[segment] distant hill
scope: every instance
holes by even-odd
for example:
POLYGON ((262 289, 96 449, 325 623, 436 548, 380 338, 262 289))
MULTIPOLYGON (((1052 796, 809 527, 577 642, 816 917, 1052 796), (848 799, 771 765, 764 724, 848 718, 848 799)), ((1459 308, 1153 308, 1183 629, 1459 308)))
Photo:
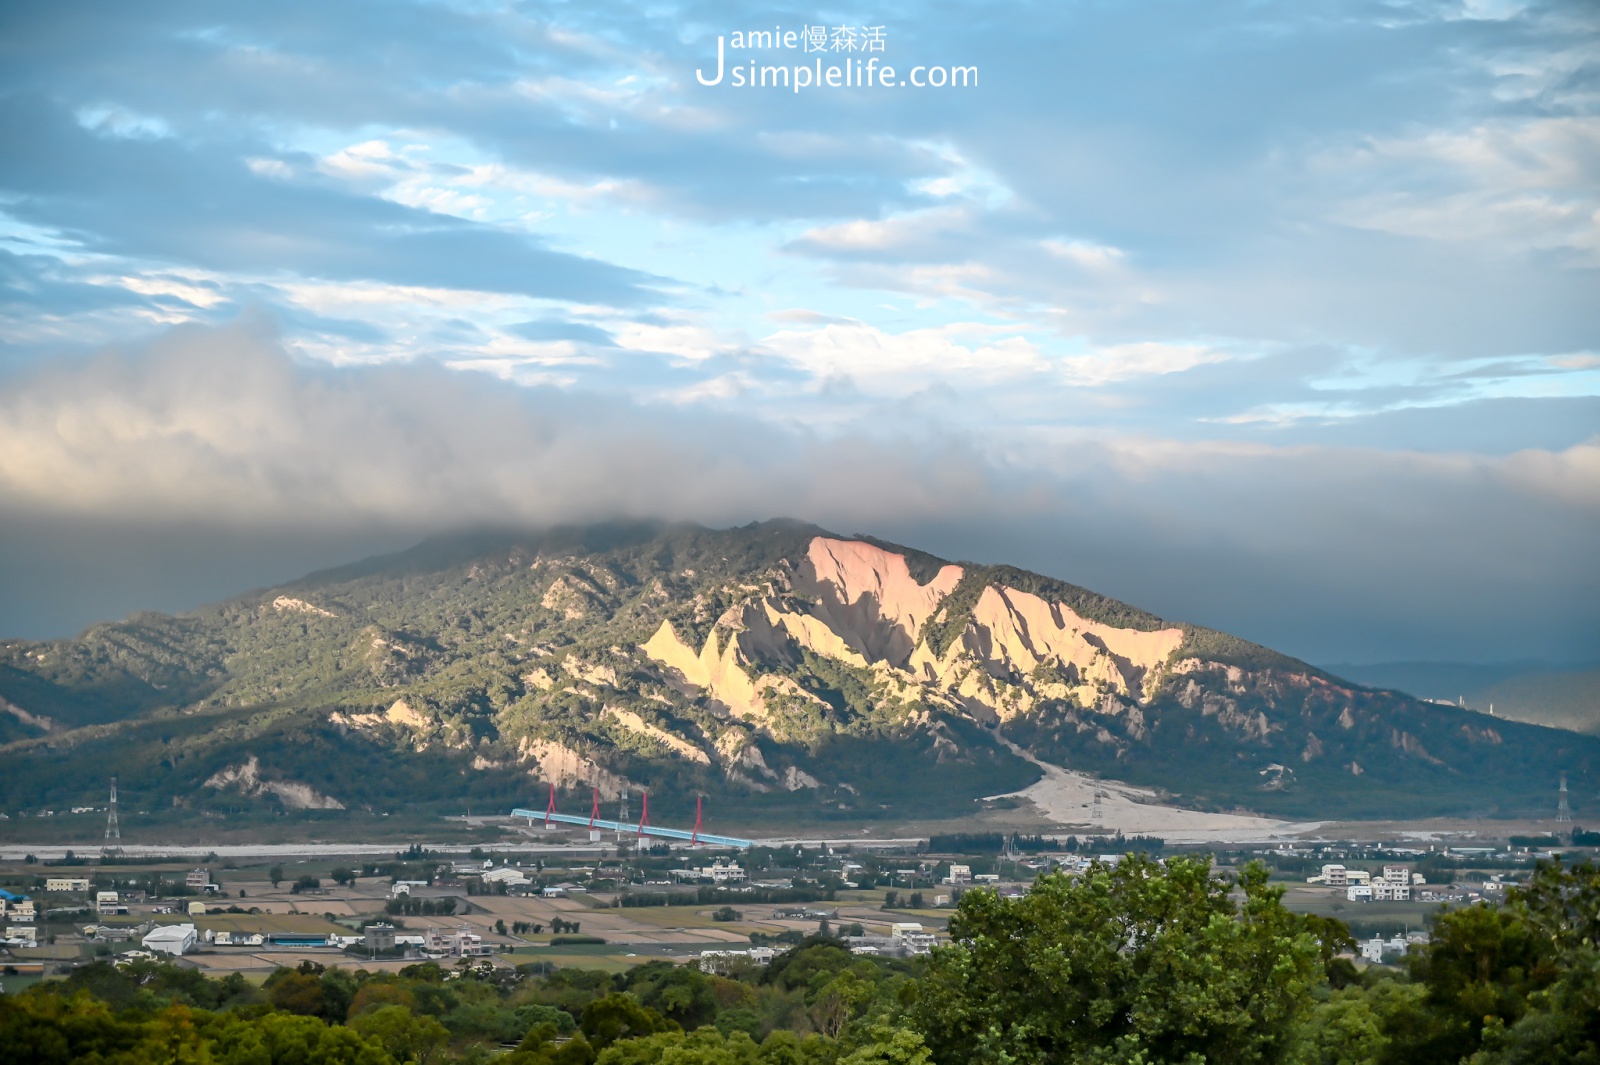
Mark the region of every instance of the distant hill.
POLYGON ((1439 662, 1395 662, 1363 665, 1341 664, 1327 666, 1328 671, 1369 686, 1393 688, 1424 699, 1460 701, 1465 707, 1504 718, 1600 736, 1600 664, 1556 665, 1532 662, 1485 664, 1439 662))
POLYGON ((0 642, 0 808, 15 816, 101 801, 105 778, 117 773, 124 808, 228 817, 482 811, 543 802, 552 783, 569 810, 645 787, 659 817, 689 816, 698 793, 747 820, 933 818, 972 812, 976 798, 1027 786, 1040 771, 998 742, 999 735, 1040 759, 1147 786, 1189 807, 1325 818, 1545 813, 1556 773, 1567 772, 1576 808, 1600 790, 1600 740, 1422 702, 1399 692, 1364 686, 1224 633, 1163 618, 1063 581, 1010 567, 948 562, 910 548, 776 520, 730 530, 643 523, 449 536, 179 616, 144 614, 92 627, 74 640, 0 642))

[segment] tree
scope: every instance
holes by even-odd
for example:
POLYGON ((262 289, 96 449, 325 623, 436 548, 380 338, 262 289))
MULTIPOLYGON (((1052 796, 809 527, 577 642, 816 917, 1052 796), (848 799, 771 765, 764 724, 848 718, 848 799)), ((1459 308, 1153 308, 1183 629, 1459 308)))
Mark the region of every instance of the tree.
POLYGON ((353 885, 357 878, 357 874, 352 870, 347 867, 340 866, 333 868, 330 872, 330 877, 338 884, 342 886, 347 885, 353 885))
POLYGON ((830 1038, 837 1038, 847 1023, 864 1010, 876 997, 876 987, 852 970, 846 968, 808 997, 810 1005, 809 1016, 817 1030, 830 1038))
POLYGON ((1471 1057, 1473 1064, 1600 1061, 1600 868, 1587 861, 1569 869, 1557 862, 1541 864, 1526 887, 1513 890, 1504 906, 1467 906, 1439 916, 1429 945, 1406 959, 1411 978, 1427 987, 1427 998, 1415 1015, 1390 1019, 1385 1029, 1393 1044, 1392 1060, 1420 1063, 1453 1062, 1471 1057))
POLYGON ((636 997, 642 1005, 687 1030, 692 1030, 711 1023, 716 1018, 718 1004, 710 979, 697 968, 658 961, 633 968, 626 976, 623 988, 636 997))
POLYGON ((1160 864, 1140 855, 1129 855, 1114 867, 1097 861, 1078 878, 1056 873, 1041 876, 1027 896, 1012 900, 985 889, 967 892, 950 923, 952 945, 935 951, 913 1010, 914 1020, 939 1064, 1172 1061, 1264 1063, 1279 1060, 1322 972, 1322 945, 1303 919, 1281 906, 1282 888, 1269 887, 1267 867, 1254 862, 1239 873, 1242 907, 1231 898, 1232 884, 1211 877, 1208 857, 1179 857, 1160 864))
POLYGON ((915 1032, 902 1028, 879 1027, 873 1031, 873 1041, 850 1054, 841 1060, 840 1065, 931 1065, 933 1058, 922 1037, 915 1032))
POLYGON ((358 1015, 349 1026, 360 1035, 376 1042, 398 1061, 412 1061, 425 1065, 440 1057, 450 1038, 450 1032, 433 1017, 417 1014, 400 1005, 385 1005, 358 1015))
POLYGON ((678 1027, 654 1011, 643 1006, 628 994, 613 992, 584 1006, 579 1028, 597 1050, 602 1050, 617 1041, 673 1030, 678 1027))
POLYGON ((507 927, 503 919, 497 919, 494 926, 497 933, 503 936, 507 934, 507 927))
POLYGON ((269 880, 275 890, 284 879, 284 873, 282 865, 273 865, 268 872, 269 880))

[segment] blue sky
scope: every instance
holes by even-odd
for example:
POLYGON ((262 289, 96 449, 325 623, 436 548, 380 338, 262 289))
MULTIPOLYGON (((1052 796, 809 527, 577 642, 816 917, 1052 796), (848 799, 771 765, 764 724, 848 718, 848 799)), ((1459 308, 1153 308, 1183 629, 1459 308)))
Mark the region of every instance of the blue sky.
POLYGON ((54 634, 141 606, 175 608, 454 524, 653 515, 724 523, 787 513, 975 559, 1013 561, 1316 659, 1590 657, 1600 645, 1600 109, 1600 19, 1591 3, 947 3, 808 8, 717 4, 291 3, 10 4, 0 29, 0 488, 0 634, 54 634), (698 83, 736 30, 882 26, 881 52, 728 51, 728 60, 792 66, 874 59, 897 70, 891 87, 766 89, 698 83), (913 67, 976 67, 976 85, 938 89, 898 85, 913 67))

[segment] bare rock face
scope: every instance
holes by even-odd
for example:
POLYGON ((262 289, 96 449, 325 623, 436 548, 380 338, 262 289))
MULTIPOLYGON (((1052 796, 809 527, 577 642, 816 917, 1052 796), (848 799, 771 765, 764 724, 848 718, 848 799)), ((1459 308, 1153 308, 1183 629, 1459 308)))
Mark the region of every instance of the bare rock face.
POLYGON ((253 754, 246 762, 219 770, 205 781, 205 787, 221 790, 232 788, 251 796, 274 796, 287 808, 295 810, 345 810, 344 804, 329 796, 320 794, 308 785, 284 779, 265 780, 260 776, 260 760, 253 754))

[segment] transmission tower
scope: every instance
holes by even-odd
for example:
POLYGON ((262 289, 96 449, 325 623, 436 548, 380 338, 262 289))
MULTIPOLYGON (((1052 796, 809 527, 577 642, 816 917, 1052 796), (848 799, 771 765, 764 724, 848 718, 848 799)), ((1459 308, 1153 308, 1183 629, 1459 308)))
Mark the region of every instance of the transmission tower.
POLYGON ((1093 821, 1101 821, 1103 816, 1102 805, 1102 800, 1104 793, 1100 787, 1096 786, 1094 790, 1091 817, 1093 821))
POLYGON ((620 842, 624 837, 623 825, 628 821, 628 811, 627 807, 628 789, 625 785, 621 790, 620 803, 620 809, 617 824, 617 838, 620 842))
POLYGON ((1560 779, 1557 818, 1558 822, 1571 822, 1572 818, 1568 798, 1568 790, 1566 776, 1562 773, 1560 779))
POLYGON ((118 818, 118 806, 116 782, 116 777, 112 776, 110 786, 110 793, 107 824, 104 838, 108 841, 120 841, 120 828, 118 818))

